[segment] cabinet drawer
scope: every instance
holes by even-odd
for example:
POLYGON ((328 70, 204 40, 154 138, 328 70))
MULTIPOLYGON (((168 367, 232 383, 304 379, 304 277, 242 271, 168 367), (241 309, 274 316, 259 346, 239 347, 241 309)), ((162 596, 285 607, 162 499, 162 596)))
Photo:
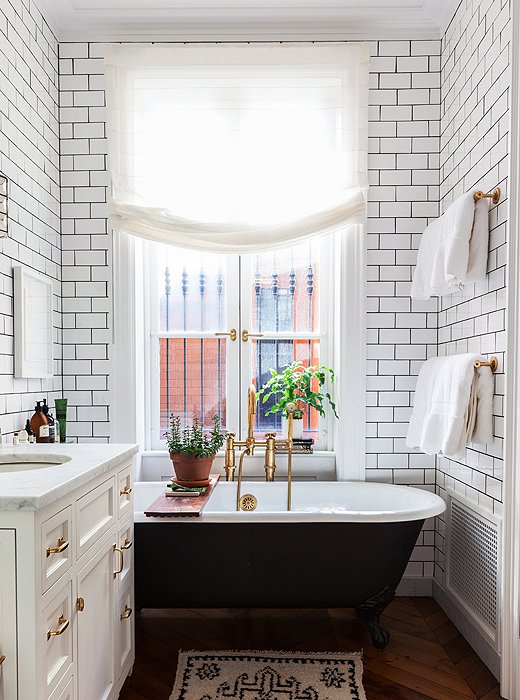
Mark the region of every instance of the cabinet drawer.
POLYGON ((118 483, 118 517, 123 519, 130 515, 133 511, 133 484, 132 473, 133 467, 131 464, 117 474, 118 483))
POLYGON ((117 642, 117 648, 116 673, 119 681, 123 673, 128 673, 129 667, 132 665, 134 657, 134 596, 133 581, 129 580, 126 588, 119 597, 119 604, 116 608, 117 642))
POLYGON ((40 679, 39 686, 42 691, 42 697, 48 698, 69 670, 73 661, 73 637, 71 624, 72 618, 72 584, 69 580, 67 585, 51 600, 43 611, 40 623, 38 646, 42 650, 41 659, 40 679))
POLYGON ((76 502, 77 516, 76 520, 77 536, 77 560, 106 532, 113 526, 116 520, 115 509, 115 476, 88 493, 76 502))
POLYGON ((41 589, 43 594, 70 568, 72 559, 72 550, 70 544, 72 540, 72 507, 70 506, 42 523, 41 530, 41 548, 40 552, 41 572, 41 589))
POLYGON ((121 570, 116 577, 117 581, 117 587, 119 591, 123 590, 126 586, 132 574, 133 568, 133 534, 134 528, 133 521, 129 520, 124 526, 119 529, 118 534, 118 541, 117 546, 122 552, 120 563, 121 570))

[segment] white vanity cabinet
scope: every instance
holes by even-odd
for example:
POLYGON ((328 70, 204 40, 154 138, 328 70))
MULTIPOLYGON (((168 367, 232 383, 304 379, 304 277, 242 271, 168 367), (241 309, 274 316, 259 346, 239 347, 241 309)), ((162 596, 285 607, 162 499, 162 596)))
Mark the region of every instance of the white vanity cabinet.
POLYGON ((0 676, 0 700, 10 700, 17 697, 17 659, 16 636, 17 627, 16 614, 16 604, 15 531, 11 529, 1 529, 0 534, 0 676))
POLYGON ((132 536, 133 532, 133 463, 127 458, 67 494, 38 510, 12 511, 0 510, 0 659, 6 657, 0 667, 0 700, 116 700, 134 661, 132 536))

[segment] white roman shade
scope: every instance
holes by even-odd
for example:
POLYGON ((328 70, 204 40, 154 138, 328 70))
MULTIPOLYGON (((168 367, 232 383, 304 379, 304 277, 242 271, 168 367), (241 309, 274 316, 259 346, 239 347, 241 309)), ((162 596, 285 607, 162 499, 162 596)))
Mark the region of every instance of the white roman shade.
POLYGON ((110 206, 112 227, 153 240, 218 252, 239 252, 291 244, 304 237, 329 232, 364 220, 367 182, 368 45, 360 43, 306 44, 254 44, 116 45, 107 47, 106 60, 109 160, 112 188, 110 206))

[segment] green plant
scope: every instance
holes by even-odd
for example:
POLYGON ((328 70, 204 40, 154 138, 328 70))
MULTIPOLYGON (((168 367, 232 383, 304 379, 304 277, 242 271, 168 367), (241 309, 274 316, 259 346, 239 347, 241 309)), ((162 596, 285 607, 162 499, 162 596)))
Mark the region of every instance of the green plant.
POLYGON ((180 417, 172 414, 170 416, 170 430, 165 435, 169 452, 173 454, 182 454, 191 456, 195 458, 207 458, 215 455, 222 446, 224 442, 224 436, 220 431, 220 420, 217 414, 213 418, 213 429, 208 433, 204 431, 201 422, 195 418, 191 426, 185 426, 181 431, 181 424, 180 417))
POLYGON ((336 407, 329 392, 322 391, 328 375, 332 384, 334 380, 334 371, 325 365, 306 367, 302 361, 296 361, 284 367, 279 374, 271 368, 271 377, 262 387, 257 395, 264 405, 270 397, 275 397, 276 403, 267 411, 265 415, 280 413, 287 417, 287 404, 295 402, 299 410, 293 413, 294 417, 301 418, 303 414, 302 404, 316 409, 321 416, 325 416, 324 402, 328 402, 337 419, 338 417, 336 407))

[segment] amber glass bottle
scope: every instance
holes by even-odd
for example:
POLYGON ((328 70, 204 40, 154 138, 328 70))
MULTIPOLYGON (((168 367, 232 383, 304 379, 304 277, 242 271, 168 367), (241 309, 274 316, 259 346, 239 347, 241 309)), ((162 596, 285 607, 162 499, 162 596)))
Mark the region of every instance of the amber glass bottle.
POLYGON ((36 437, 36 443, 49 443, 49 431, 48 422, 46 416, 42 413, 41 402, 38 401, 35 407, 35 412, 30 420, 30 426, 36 437))

